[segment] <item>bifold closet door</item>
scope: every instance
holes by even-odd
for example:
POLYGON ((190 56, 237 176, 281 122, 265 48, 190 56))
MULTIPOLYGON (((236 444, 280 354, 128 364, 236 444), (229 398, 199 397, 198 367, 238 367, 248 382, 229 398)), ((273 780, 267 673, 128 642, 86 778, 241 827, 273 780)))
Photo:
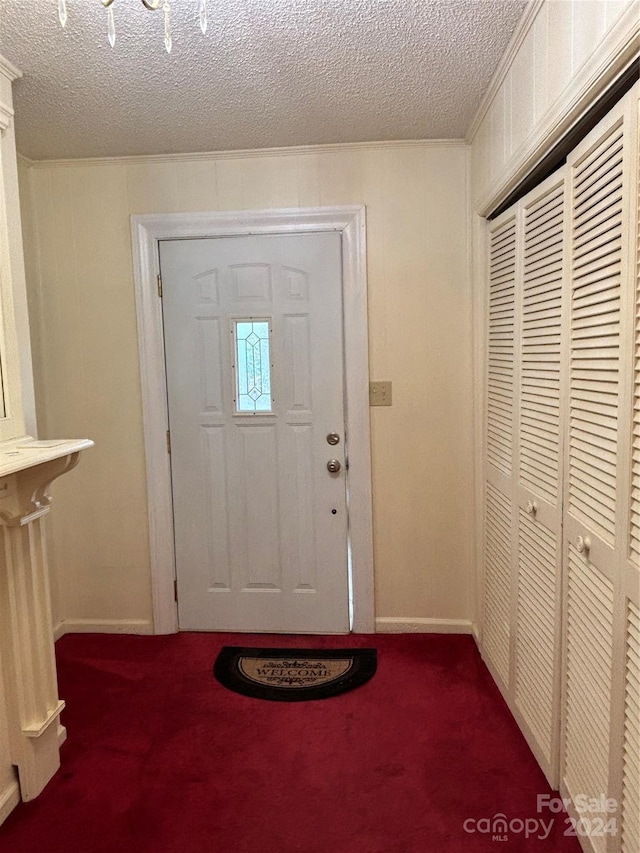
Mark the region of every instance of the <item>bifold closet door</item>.
POLYGON ((485 502, 483 655, 552 785, 557 781, 560 671, 561 507, 561 415, 563 391, 564 188, 564 172, 551 177, 489 226, 489 277, 485 502))
POLYGON ((511 684, 512 608, 512 570, 514 555, 513 529, 514 479, 514 426, 516 419, 516 320, 515 311, 516 289, 516 212, 512 209, 491 223, 489 228, 488 277, 486 384, 486 424, 484 503, 484 540, 483 547, 484 581, 482 644, 483 654, 503 692, 508 693, 511 684))
MULTIPOLYGON (((621 712, 622 692, 614 689, 615 671, 623 668, 622 639, 623 580, 629 556, 638 555, 629 534, 632 409, 632 366, 636 269, 633 256, 635 209, 632 198, 637 191, 635 172, 636 153, 637 87, 610 112, 568 158, 570 235, 570 365, 569 416, 564 497, 564 650, 562 764, 562 790, 570 796, 611 797, 619 796, 622 758, 615 721, 621 712)), ((612 815, 589 813, 586 827, 593 851, 620 850, 621 833, 595 833, 594 817, 607 821, 612 815)), ((638 648, 630 642, 627 653, 632 659, 638 648)), ((633 681, 633 660, 629 667, 629 679, 633 681)), ((630 621, 638 614, 627 608, 630 621)), ((630 741, 636 736, 630 727, 628 733, 630 741)))
POLYGON ((518 382, 518 426, 516 440, 515 532, 517 548, 512 584, 514 637, 513 664, 513 705, 529 743, 551 784, 558 784, 560 685, 562 526, 562 440, 566 375, 564 367, 565 334, 563 330, 565 298, 565 183, 563 169, 539 186, 521 201, 519 213, 522 260, 516 307, 519 315, 518 382))
POLYGON ((564 233, 565 207, 564 170, 547 180, 489 226, 489 278, 485 495, 484 586, 482 652, 550 783, 557 784, 560 698, 560 610, 562 543, 562 432, 564 385, 563 352, 566 346, 563 328, 564 292, 566 288, 564 233))
POLYGON ((568 157, 567 165, 488 225, 487 385, 485 434, 482 653, 549 781, 573 801, 573 814, 584 849, 601 853, 639 853, 640 842, 640 266, 637 84, 568 157), (617 812, 577 811, 585 796, 592 803, 617 800, 617 812))
POLYGON ((635 133, 638 146, 635 151, 635 184, 631 189, 631 205, 635 218, 635 270, 630 269, 631 277, 635 274, 634 353, 633 413, 631 442, 631 475, 629 509, 629 532, 623 569, 621 605, 619 614, 621 629, 616 637, 623 663, 617 670, 622 679, 620 686, 622 696, 616 717, 621 731, 621 762, 613 761, 614 795, 620 800, 620 840, 623 853, 631 853, 640 850, 640 165, 640 147, 638 109, 640 101, 637 97, 633 107, 637 123, 635 133))

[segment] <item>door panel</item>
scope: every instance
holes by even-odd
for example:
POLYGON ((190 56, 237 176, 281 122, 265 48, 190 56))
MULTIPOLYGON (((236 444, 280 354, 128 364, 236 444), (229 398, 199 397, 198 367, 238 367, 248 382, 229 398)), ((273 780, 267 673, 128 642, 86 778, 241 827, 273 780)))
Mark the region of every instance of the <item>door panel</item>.
POLYGON ((181 629, 293 632, 341 632, 349 630, 343 379, 341 237, 336 233, 306 235, 262 236, 166 241, 160 247, 174 503, 179 619, 181 629), (336 458, 343 466, 336 475, 326 470, 329 458, 336 458), (329 432, 339 433, 341 443, 331 448, 325 439, 329 432))
POLYGON ((489 264, 490 268, 489 301, 487 414, 487 463, 507 476, 511 475, 513 460, 514 403, 515 284, 516 272, 516 217, 511 215, 498 220, 490 235, 489 264))
MULTIPOLYGON (((566 670, 564 724, 564 783, 572 797, 582 794, 593 797, 606 795, 609 789, 609 738, 610 728, 611 662, 613 638, 613 586, 583 554, 570 544, 568 550, 566 617, 566 670)), ((595 850, 605 850, 607 837, 597 836, 592 841, 595 850)))
POLYGON ((640 614, 638 585, 636 577, 633 594, 635 601, 630 597, 626 599, 625 627, 623 742, 622 782, 621 789, 621 840, 623 853, 628 853, 640 849, 640 614))
MULTIPOLYGON (((570 414, 565 491, 564 547, 566 570, 564 598, 564 659, 562 765, 563 792, 571 796, 611 797, 621 804, 622 794, 625 651, 624 575, 628 558, 634 555, 633 507, 630 500, 632 467, 632 366, 634 322, 633 300, 634 290, 630 254, 632 228, 629 186, 633 170, 631 154, 633 142, 632 93, 628 94, 569 156, 570 264, 570 414)), ((620 850, 620 831, 613 836, 589 836, 594 851, 620 850)), ((595 817, 609 818, 605 813, 590 815, 592 822, 595 817)), ((620 830, 620 810, 615 816, 620 830)))
POLYGON ((633 358, 633 398, 631 431, 629 436, 631 479, 628 497, 627 556, 625 563, 622 613, 623 633, 622 653, 623 665, 623 698, 620 712, 622 735, 622 763, 619 791, 620 800, 621 850, 626 853, 640 849, 640 135, 637 130, 640 108, 640 99, 634 105, 634 116, 636 120, 635 147, 635 179, 631 188, 632 222, 631 232, 636 241, 632 270, 635 276, 633 358))
POLYGON ((510 682, 510 645, 511 627, 510 623, 511 599, 512 533, 512 509, 510 499, 491 483, 487 481, 485 495, 485 518, 484 563, 485 578, 484 591, 484 612, 482 641, 484 653, 507 689, 510 682))
POLYGON ((566 349, 563 325, 566 311, 565 286, 566 259, 564 230, 566 201, 564 175, 554 175, 526 196, 521 203, 522 277, 518 305, 521 318, 519 344, 519 425, 517 447, 517 537, 518 541, 515 622, 514 700, 528 731, 529 741, 551 783, 556 785, 558 772, 560 681, 560 607, 562 542, 562 504, 561 497, 563 398, 566 380, 563 355, 566 349))
POLYGON ((558 560, 557 535, 520 508, 518 523, 518 578, 516 639, 515 700, 548 766, 554 765, 556 709, 557 623, 556 605, 558 578, 557 566, 558 560))
POLYGON ((619 388, 622 229, 622 143, 623 127, 619 125, 604 136, 572 170, 572 264, 571 369, 568 512, 612 547, 615 539, 619 388))
POLYGON ((564 181, 555 182, 550 189, 538 189, 525 201, 523 219, 524 253, 521 312, 522 318, 521 342, 520 419, 518 464, 520 485, 531 494, 556 506, 559 502, 561 354, 562 344, 562 318, 564 259, 564 181))
POLYGON ((514 465, 514 426, 517 421, 516 368, 515 352, 516 340, 517 221, 515 213, 511 209, 490 225, 488 258, 489 276, 488 300, 485 487, 484 503, 485 513, 485 533, 483 545, 484 588, 482 649, 485 656, 505 691, 510 690, 512 643, 511 617, 512 601, 512 568, 514 556, 513 530, 514 465))

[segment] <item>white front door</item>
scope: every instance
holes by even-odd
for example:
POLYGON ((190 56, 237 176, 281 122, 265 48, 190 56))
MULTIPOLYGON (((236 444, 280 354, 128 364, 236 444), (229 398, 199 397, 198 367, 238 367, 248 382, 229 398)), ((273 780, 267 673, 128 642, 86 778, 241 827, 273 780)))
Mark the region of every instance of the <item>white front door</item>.
POLYGON ((344 415, 343 334, 340 233, 312 233, 161 241, 160 246, 175 529, 179 623, 181 630, 225 630, 287 632, 345 632, 349 630, 349 602, 344 415), (334 459, 341 468, 333 474, 326 465, 334 459))

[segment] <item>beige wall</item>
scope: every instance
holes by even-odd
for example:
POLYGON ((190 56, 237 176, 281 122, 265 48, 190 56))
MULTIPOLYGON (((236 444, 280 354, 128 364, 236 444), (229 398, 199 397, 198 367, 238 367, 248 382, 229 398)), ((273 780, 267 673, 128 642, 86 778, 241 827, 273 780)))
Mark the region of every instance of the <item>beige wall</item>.
POLYGON ((367 205, 371 378, 393 381, 393 407, 371 410, 375 541, 376 613, 383 617, 450 619, 471 619, 473 567, 471 336, 467 216, 468 150, 457 143, 373 145, 232 156, 40 164, 21 171, 27 259, 40 436, 88 436, 97 442, 74 473, 54 486, 52 553, 57 583, 56 616, 77 622, 151 619, 149 557, 141 406, 129 217, 138 213, 349 204, 367 205))
POLYGON ((486 214, 494 200, 515 176, 523 176, 565 131, 569 120, 576 120, 592 98, 620 71, 616 67, 617 57, 626 57, 628 62, 637 50, 638 32, 640 28, 640 0, 532 0, 531 6, 512 42, 511 49, 506 53, 469 134, 472 145, 472 196, 475 209, 486 214))

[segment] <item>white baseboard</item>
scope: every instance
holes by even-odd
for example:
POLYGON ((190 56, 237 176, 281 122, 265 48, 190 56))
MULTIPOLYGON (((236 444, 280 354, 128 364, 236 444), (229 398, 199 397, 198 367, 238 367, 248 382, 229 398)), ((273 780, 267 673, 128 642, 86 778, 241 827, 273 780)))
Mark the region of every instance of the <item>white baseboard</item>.
POLYGON ((473 634, 473 626, 470 620, 457 620, 411 617, 378 617, 375 621, 376 633, 434 633, 457 634, 473 634))
MULTIPOLYGON (((436 633, 459 634, 473 634, 477 641, 477 627, 469 620, 457 620, 414 617, 378 617, 375 621, 375 629, 377 633, 436 633)), ((54 639, 56 640, 68 633, 106 633, 148 635, 153 634, 153 625, 151 620, 121 620, 65 619, 58 622, 54 628, 54 639)))
POLYGON ((5 790, 0 793, 0 825, 4 822, 9 815, 21 800, 20 791, 17 779, 15 781, 11 782, 5 790))
POLYGON ((153 634, 153 625, 151 620, 119 620, 83 619, 64 619, 57 623, 54 629, 54 640, 58 639, 65 634, 74 633, 98 633, 121 634, 148 635, 153 634))

